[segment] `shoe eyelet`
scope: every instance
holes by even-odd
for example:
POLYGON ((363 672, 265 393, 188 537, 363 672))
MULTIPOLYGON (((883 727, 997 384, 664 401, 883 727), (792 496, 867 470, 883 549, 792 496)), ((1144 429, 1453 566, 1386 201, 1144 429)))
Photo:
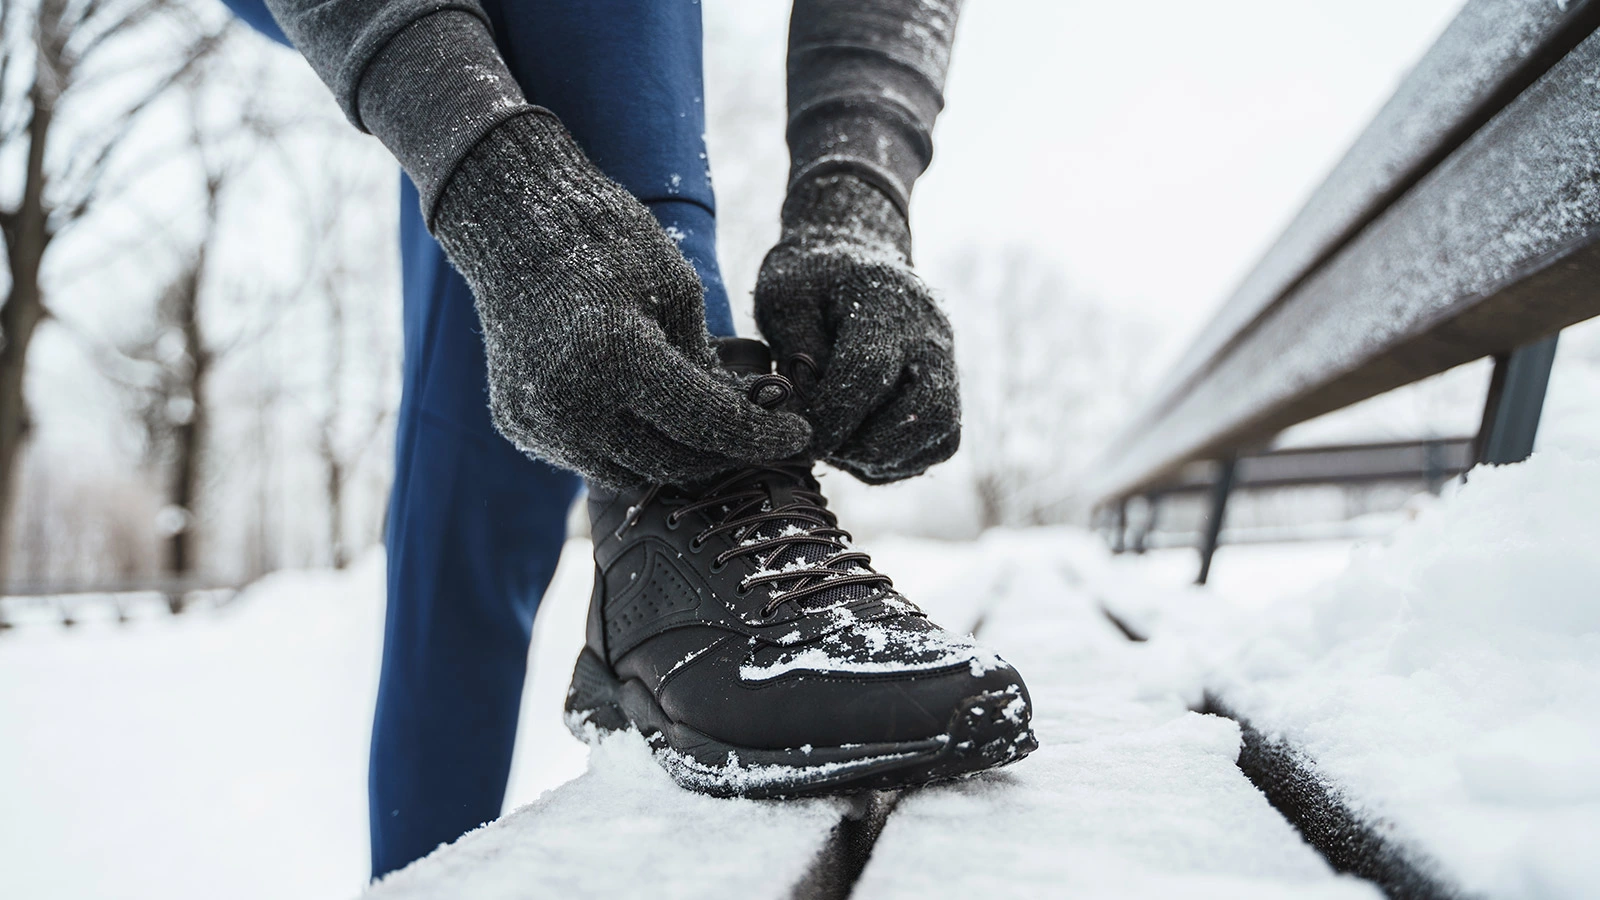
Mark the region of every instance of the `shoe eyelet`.
POLYGON ((747 596, 751 592, 751 587, 742 582, 735 587, 736 594, 741 597, 747 596))
POLYGON ((727 562, 719 558, 713 560, 709 568, 712 573, 719 573, 723 571, 727 568, 727 562))
POLYGON ((703 550, 705 543, 698 535, 689 542, 689 548, 691 553, 699 553, 703 550))
POLYGON ((681 523, 677 513, 671 513, 666 518, 666 527, 670 530, 676 530, 680 527, 681 523))

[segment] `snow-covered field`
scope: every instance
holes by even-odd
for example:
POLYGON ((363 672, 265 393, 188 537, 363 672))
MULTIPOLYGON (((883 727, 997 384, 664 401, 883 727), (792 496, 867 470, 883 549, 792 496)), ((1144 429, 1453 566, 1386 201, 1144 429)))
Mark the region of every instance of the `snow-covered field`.
MULTIPOLYGON (((1238 727, 1188 711, 1209 687, 1263 729, 1296 741, 1359 809, 1389 821, 1396 835, 1469 889, 1500 897, 1581 896, 1600 879, 1600 860, 1584 851, 1600 834, 1600 606, 1592 602, 1600 574, 1600 457, 1550 449, 1522 465, 1481 472, 1382 544, 1351 550, 1348 545, 1225 548, 1210 589, 1186 587, 1194 556, 1178 551, 1111 559, 1089 535, 1066 529, 995 533, 963 545, 894 538, 871 548, 904 589, 953 625, 983 620, 982 636, 1020 666, 1034 691, 1041 750, 1010 770, 909 795, 889 818, 856 896, 925 896, 1058 889, 1094 896, 1373 896, 1370 885, 1334 874, 1237 770, 1238 727), (1105 605, 1152 637, 1129 643, 1101 613, 1105 605)), ((348 573, 282 574, 258 586, 232 607, 130 625, 16 629, 0 641, 0 897, 348 897, 360 892, 365 862, 363 802, 365 743, 377 645, 381 558, 373 555, 348 573)), ((714 801, 675 789, 632 736, 615 737, 591 756, 559 726, 559 700, 581 634, 588 575, 585 543, 574 541, 541 619, 510 807, 536 802, 381 885, 376 897, 619 896, 627 886, 656 895, 783 896, 840 815, 839 804, 714 801), (618 863, 617 843, 660 848, 654 857, 618 863)))
MULTIPOLYGON (((255 585, 231 606, 118 625, 93 621, 69 631, 46 625, 26 625, 0 636, 0 897, 51 900, 251 898, 339 898, 358 894, 367 876, 366 761, 381 632, 382 555, 374 552, 347 572, 282 573, 255 585)), ((576 650, 592 569, 584 542, 573 543, 536 629, 535 648, 508 808, 519 806, 583 771, 587 752, 560 726, 559 711, 576 650)))
POLYGON ((27 625, 0 638, 0 896, 18 898, 334 897, 357 890, 365 873, 365 748, 375 676, 382 560, 372 558, 347 575, 282 573, 258 585, 231 607, 129 625, 87 624, 72 630, 27 625))

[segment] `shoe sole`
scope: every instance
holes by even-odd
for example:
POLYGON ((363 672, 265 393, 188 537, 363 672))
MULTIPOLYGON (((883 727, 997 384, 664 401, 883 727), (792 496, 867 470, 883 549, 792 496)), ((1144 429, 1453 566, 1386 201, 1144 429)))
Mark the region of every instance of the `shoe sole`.
POLYGON ((639 680, 622 681, 586 646, 578 658, 566 706, 566 723, 574 735, 590 744, 605 734, 637 727, 658 760, 681 787, 719 797, 776 798, 845 794, 910 787, 963 777, 1020 760, 1037 748, 1025 703, 1016 687, 981 693, 961 702, 943 735, 915 741, 772 750, 747 748, 723 743, 669 718, 639 680))

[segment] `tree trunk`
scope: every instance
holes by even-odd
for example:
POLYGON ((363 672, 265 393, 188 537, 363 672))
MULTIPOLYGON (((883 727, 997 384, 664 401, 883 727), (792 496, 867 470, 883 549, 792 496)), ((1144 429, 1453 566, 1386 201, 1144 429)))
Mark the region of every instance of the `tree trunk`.
POLYGON ((36 328, 46 314, 40 282, 43 257, 52 238, 44 196, 45 180, 44 166, 46 143, 53 117, 55 94, 50 64, 41 51, 38 63, 41 70, 30 93, 31 119, 28 128, 28 146, 21 203, 2 221, 12 284, 0 313, 0 584, 6 579, 6 558, 15 490, 14 475, 22 447, 28 436, 30 422, 24 393, 27 353, 36 328))
POLYGON ((335 456, 330 456, 328 462, 327 480, 330 552, 332 565, 336 569, 344 569, 348 564, 348 556, 344 541, 343 508, 345 474, 343 462, 335 456))
POLYGON ((185 355, 188 362, 186 385, 190 403, 188 417, 173 428, 173 457, 168 502, 185 513, 181 526, 169 538, 167 552, 167 573, 174 576, 188 575, 195 570, 194 528, 203 472, 203 453, 208 414, 205 399, 206 384, 211 362, 202 333, 199 307, 206 249, 202 244, 191 269, 182 281, 174 313, 184 339, 185 355))
POLYGON ((344 504, 347 476, 347 469, 340 445, 338 432, 344 404, 344 355, 345 325, 342 293, 336 289, 330 276, 327 293, 329 319, 328 338, 328 364, 329 402, 320 430, 320 448, 326 467, 326 480, 330 558, 334 569, 344 569, 348 562, 344 541, 344 504))

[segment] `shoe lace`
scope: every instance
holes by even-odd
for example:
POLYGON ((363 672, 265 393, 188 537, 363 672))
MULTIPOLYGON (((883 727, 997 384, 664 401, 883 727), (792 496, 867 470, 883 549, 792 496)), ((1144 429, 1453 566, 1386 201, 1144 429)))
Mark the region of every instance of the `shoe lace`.
POLYGON ((738 589, 742 595, 764 584, 775 588, 760 612, 763 618, 772 616, 782 604, 804 600, 844 601, 861 596, 865 592, 839 590, 856 586, 881 589, 893 586, 891 578, 872 569, 870 555, 853 547, 850 533, 838 527, 837 515, 826 507, 826 497, 815 487, 809 464, 754 467, 738 472, 709 489, 703 498, 681 505, 668 519, 704 509, 721 518, 694 538, 702 544, 717 534, 732 533, 735 543, 712 561, 718 568, 744 555, 757 559, 759 571, 742 579, 738 589), (772 499, 779 485, 786 487, 787 502, 774 506, 772 499))
MULTIPOLYGON (((691 550, 698 550, 715 535, 732 533, 735 545, 716 556, 711 567, 718 572, 737 557, 755 557, 759 571, 740 580, 737 591, 743 597, 762 584, 773 588, 759 615, 769 619, 783 603, 811 600, 799 609, 826 608, 893 586, 892 579, 872 569, 870 555, 853 547, 851 534, 841 528, 812 475, 810 461, 741 468, 693 495, 661 499, 677 508, 667 516, 668 528, 676 528, 688 514, 705 511, 712 522, 691 540, 691 550), (775 506, 775 498, 781 494, 787 500, 775 506)), ((814 383, 819 368, 810 356, 796 353, 779 366, 783 374, 763 374, 747 384, 750 400, 768 409, 778 408, 797 392, 797 377, 803 373, 814 383)), ((660 496, 666 485, 654 485, 637 501, 618 528, 618 534, 632 526, 646 507, 660 496)))
MULTIPOLYGON (((718 572, 735 558, 752 557, 758 562, 758 571, 742 579, 737 589, 740 597, 765 584, 773 588, 759 615, 769 619, 782 604, 810 600, 801 610, 831 606, 892 586, 892 578, 872 569, 870 555, 853 547, 850 533, 838 527, 838 521, 812 477, 809 463, 756 466, 740 469, 692 496, 660 498, 676 508, 667 517, 668 528, 675 527, 694 512, 708 513, 711 523, 692 538, 690 547, 697 550, 716 535, 731 534, 735 545, 715 556, 711 567, 718 572), (781 494, 786 502, 774 502, 781 494)), ((657 498, 665 486, 652 486, 633 508, 640 511, 657 498)), ((638 519, 635 514, 622 524, 625 529, 638 519)))

